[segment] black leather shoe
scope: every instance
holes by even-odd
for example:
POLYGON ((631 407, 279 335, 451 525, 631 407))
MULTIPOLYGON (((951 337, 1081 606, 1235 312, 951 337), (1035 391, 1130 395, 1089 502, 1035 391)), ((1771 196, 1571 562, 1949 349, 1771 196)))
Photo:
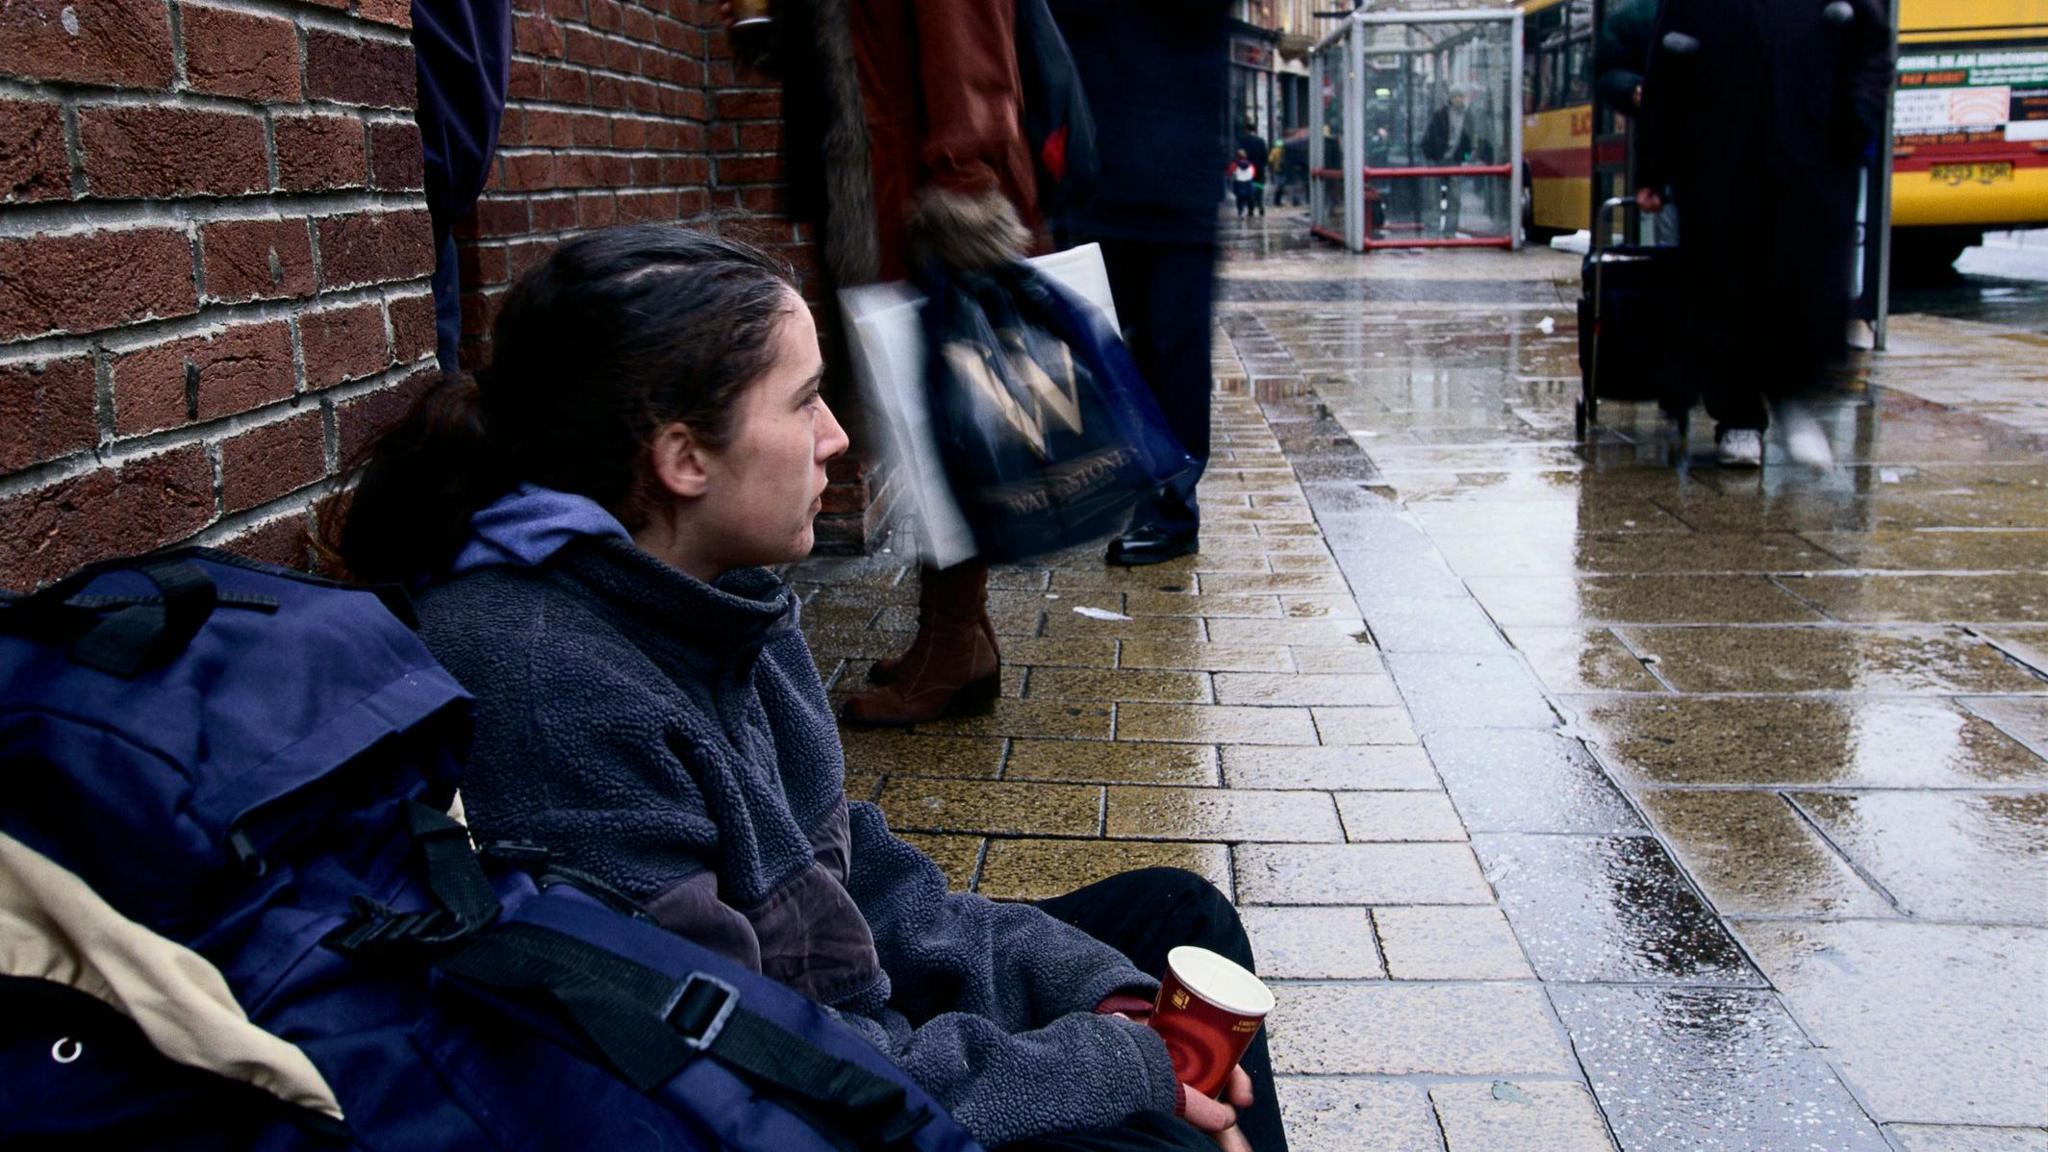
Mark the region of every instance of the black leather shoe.
POLYGON ((1109 565, 1130 567, 1156 564, 1198 552, 1198 529, 1193 527, 1172 529, 1151 525, 1134 526, 1110 544, 1105 559, 1109 565))

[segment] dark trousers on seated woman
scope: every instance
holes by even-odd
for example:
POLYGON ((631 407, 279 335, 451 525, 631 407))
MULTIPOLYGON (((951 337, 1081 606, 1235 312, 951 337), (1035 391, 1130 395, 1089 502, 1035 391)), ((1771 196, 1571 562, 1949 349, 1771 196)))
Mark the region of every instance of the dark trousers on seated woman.
MULTIPOLYGON (((1201 876, 1180 869, 1156 868, 1128 872, 1039 904, 1048 913, 1124 953, 1140 970, 1156 976, 1165 970, 1167 951, 1182 944, 1209 948, 1255 971, 1249 940, 1232 904, 1201 876)), ((1163 1113, 1141 1113, 1114 1127, 1031 1139, 1005 1146, 1006 1152, 1216 1152, 1213 1140, 1184 1121, 1163 1113)), ((1286 1147, 1265 1032, 1261 1031, 1241 1061, 1253 1084, 1254 1104, 1238 1111, 1238 1126, 1254 1152, 1285 1152, 1286 1147)))

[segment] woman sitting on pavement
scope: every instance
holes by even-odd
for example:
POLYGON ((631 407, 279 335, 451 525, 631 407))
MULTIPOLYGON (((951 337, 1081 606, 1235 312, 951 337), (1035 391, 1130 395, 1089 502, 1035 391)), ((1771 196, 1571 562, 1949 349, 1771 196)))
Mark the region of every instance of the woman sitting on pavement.
POLYGON ((1161 1040, 1143 1024, 1169 946, 1198 943, 1250 965, 1250 949, 1230 903, 1198 876, 1165 868, 1129 873, 1035 907, 951 892, 933 861, 889 832, 877 807, 845 800, 842 752, 825 691, 800 630, 798 597, 766 568, 807 556, 830 462, 849 442, 819 393, 823 370, 813 318, 781 267, 752 248, 671 226, 641 225, 598 231, 569 241, 511 288, 495 321, 493 363, 473 380, 444 380, 370 450, 332 545, 355 576, 413 585, 426 642, 475 697, 475 743, 462 797, 477 838, 537 841, 560 861, 617 887, 663 925, 801 990, 871 1038, 988 1146, 1057 1149, 1284 1148, 1263 1037, 1234 1074, 1223 1104, 1180 1086, 1161 1040))

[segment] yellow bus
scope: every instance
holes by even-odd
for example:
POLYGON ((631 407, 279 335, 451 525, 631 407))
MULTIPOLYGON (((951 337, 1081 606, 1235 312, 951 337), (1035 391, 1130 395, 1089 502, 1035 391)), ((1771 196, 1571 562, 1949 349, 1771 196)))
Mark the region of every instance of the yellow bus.
MULTIPOLYGON (((2048 225, 2048 0, 1901 0, 1898 81, 1894 96, 1893 224, 1896 265, 1907 272, 1948 264, 1987 230, 2048 225)), ((1533 230, 1585 229, 1592 189, 1594 38, 1592 0, 1519 0, 1524 14, 1524 220, 1533 230)), ((1620 164, 1623 145, 1616 138, 1601 158, 1603 167, 1620 164)))
POLYGON ((1892 210, 1895 267, 1908 274, 1948 265, 1968 246, 1979 242, 1985 230, 2048 225, 2048 0, 1901 0, 1898 81, 1894 96, 1892 210))

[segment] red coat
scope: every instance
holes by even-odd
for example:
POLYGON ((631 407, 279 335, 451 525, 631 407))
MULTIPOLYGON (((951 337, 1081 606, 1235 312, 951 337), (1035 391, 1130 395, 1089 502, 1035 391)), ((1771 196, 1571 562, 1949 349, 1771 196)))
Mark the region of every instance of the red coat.
POLYGON ((1035 232, 1038 224, 1034 168, 1022 125, 1022 91, 1015 51, 1015 0, 846 0, 866 129, 880 279, 900 279, 908 273, 906 223, 920 188, 936 188, 978 196, 999 192, 1035 232))

